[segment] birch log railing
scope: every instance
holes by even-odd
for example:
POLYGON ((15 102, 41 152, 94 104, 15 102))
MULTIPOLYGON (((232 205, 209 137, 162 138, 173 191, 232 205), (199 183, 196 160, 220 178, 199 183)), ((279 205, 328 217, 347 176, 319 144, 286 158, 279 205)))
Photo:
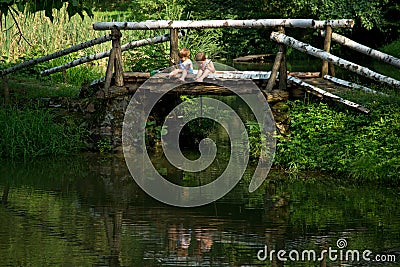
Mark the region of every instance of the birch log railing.
POLYGON ((351 62, 336 56, 325 51, 321 49, 316 48, 308 44, 299 41, 294 38, 288 36, 284 34, 277 32, 272 32, 270 38, 276 42, 284 44, 302 52, 306 53, 346 69, 361 75, 389 85, 395 87, 400 88, 400 81, 384 75, 380 74, 360 65, 351 62))
MULTIPOLYGON (((176 64, 178 60, 178 39, 182 36, 181 29, 229 28, 272 28, 280 32, 272 32, 270 39, 278 43, 278 51, 266 91, 271 91, 275 83, 275 78, 279 75, 279 90, 285 90, 287 81, 295 81, 287 76, 286 63, 286 47, 289 46, 322 59, 321 77, 327 77, 328 70, 334 76, 334 64, 362 75, 396 87, 400 87, 400 82, 396 80, 330 54, 331 39, 344 45, 357 47, 358 51, 378 58, 396 66, 400 66, 400 60, 385 54, 380 54, 375 51, 349 40, 344 37, 332 32, 335 28, 352 28, 354 24, 352 19, 329 20, 297 19, 259 19, 257 20, 219 20, 185 21, 162 20, 139 22, 98 22, 93 24, 93 30, 110 30, 112 33, 46 56, 31 60, 1 71, 4 87, 4 93, 8 95, 7 75, 22 68, 59 57, 103 42, 112 41, 112 48, 107 51, 83 57, 53 68, 42 71, 41 76, 49 75, 56 72, 63 72, 67 69, 88 62, 107 57, 109 58, 105 79, 104 88, 106 92, 111 84, 112 77, 114 77, 115 85, 121 87, 124 83, 121 52, 140 46, 170 41, 170 64, 176 64), (285 35, 285 28, 302 28, 319 29, 324 37, 324 50, 316 48, 285 35), (170 34, 134 41, 121 45, 122 30, 157 30, 160 29, 170 29, 170 34)), ((332 95, 328 93, 323 93, 324 97, 332 95)), ((336 102, 338 97, 332 96, 332 97, 336 102)), ((319 94, 323 91, 313 90, 319 94)), ((346 101, 339 101, 345 103, 346 101)))
MULTIPOLYGON (((331 33, 331 39, 336 42, 342 45, 350 48, 356 51, 372 57, 379 60, 400 68, 400 59, 379 51, 366 46, 356 42, 346 37, 336 33, 331 33)), ((322 31, 321 34, 322 36, 326 37, 328 33, 327 31, 322 31)))
MULTIPOLYGON (((178 44, 178 39, 175 32, 179 29, 193 29, 216 28, 275 28, 284 34, 285 28, 306 28, 323 29, 329 27, 330 29, 335 28, 350 28, 354 26, 354 21, 350 19, 330 20, 296 19, 259 19, 257 20, 214 20, 192 21, 184 21, 162 20, 139 22, 98 22, 93 24, 93 30, 110 30, 114 29, 123 30, 146 30, 169 29, 171 38, 170 43, 170 52, 171 64, 175 64, 178 60, 177 52, 178 44)), ((279 90, 286 90, 286 69, 286 47, 283 45, 279 45, 279 51, 281 53, 277 55, 276 64, 277 70, 276 68, 272 74, 273 78, 277 76, 278 68, 280 73, 279 86, 279 90)), ((268 90, 271 90, 274 82, 271 82, 268 90)))

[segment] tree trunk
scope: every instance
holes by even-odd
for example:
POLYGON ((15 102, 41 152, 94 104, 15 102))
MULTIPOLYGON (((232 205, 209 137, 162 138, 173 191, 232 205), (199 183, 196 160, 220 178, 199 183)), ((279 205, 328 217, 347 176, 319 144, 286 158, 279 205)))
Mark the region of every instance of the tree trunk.
POLYGON ((302 52, 312 55, 316 57, 333 63, 334 64, 351 71, 363 76, 371 78, 378 81, 395 87, 400 88, 400 81, 394 79, 375 72, 368 69, 362 66, 340 58, 324 51, 320 49, 313 47, 310 45, 299 41, 293 38, 277 32, 272 32, 270 38, 275 41, 279 43, 283 43, 296 49, 302 52))
POLYGON ((106 42, 112 39, 112 35, 107 35, 76 45, 71 47, 57 52, 52 54, 51 54, 41 57, 24 62, 7 69, 1 71, 1 74, 4 75, 11 73, 20 69, 34 65, 38 63, 44 62, 47 61, 75 52, 95 45, 98 44, 106 42))
POLYGON ((337 84, 347 87, 361 90, 368 93, 372 93, 379 94, 384 96, 388 96, 388 95, 381 92, 376 91, 367 87, 360 85, 344 80, 340 79, 327 75, 326 74, 323 78, 327 80, 331 81, 337 84))
MULTIPOLYGON (((332 40, 340 44, 348 47, 354 50, 372 57, 384 62, 388 63, 399 68, 400 68, 400 59, 397 58, 379 51, 373 49, 356 42, 346 37, 339 34, 333 33, 332 34, 332 40)), ((323 37, 327 34, 324 30, 322 33, 323 37)))
POLYGON ((283 53, 282 52, 278 52, 276 56, 270 77, 268 80, 268 83, 266 89, 267 92, 271 92, 275 83, 278 71, 280 67, 283 53))
MULTIPOLYGON (((54 73, 62 71, 62 70, 77 66, 81 64, 108 57, 110 56, 111 50, 103 52, 84 57, 53 68, 42 71, 41 74, 42 76, 46 76, 54 73)), ((170 40, 169 34, 165 34, 167 35, 157 36, 158 37, 144 39, 127 43, 121 46, 121 51, 126 51, 134 48, 151 44, 155 44, 165 42, 170 40)), ((182 36, 180 33, 178 36, 180 39, 182 36)))
POLYGON ((354 24, 354 21, 349 19, 333 20, 325 20, 321 21, 310 19, 260 19, 256 20, 222 20, 184 21, 162 20, 139 22, 98 22, 93 24, 93 30, 110 30, 115 27, 122 30, 140 30, 163 29, 204 28, 265 28, 270 27, 275 28, 279 26, 294 28, 323 28, 327 25, 330 25, 334 28, 352 28, 354 24))
POLYGON ((356 109, 365 113, 369 113, 369 110, 361 105, 345 99, 319 88, 305 82, 297 78, 290 76, 289 75, 288 80, 298 85, 306 90, 310 93, 322 98, 325 97, 334 101, 339 102, 356 109))

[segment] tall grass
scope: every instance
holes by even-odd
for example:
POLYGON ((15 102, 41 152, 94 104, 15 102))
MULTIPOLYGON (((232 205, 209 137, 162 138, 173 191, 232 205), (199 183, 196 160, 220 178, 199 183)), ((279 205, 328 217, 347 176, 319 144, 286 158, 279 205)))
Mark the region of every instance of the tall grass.
POLYGON ((63 119, 57 123, 54 116, 49 111, 44 109, 23 108, 22 110, 14 107, 0 109, 0 157, 9 158, 25 158, 42 156, 47 155, 55 155, 66 154, 77 151, 82 148, 84 144, 83 140, 85 136, 85 131, 81 128, 76 126, 73 122, 63 119))

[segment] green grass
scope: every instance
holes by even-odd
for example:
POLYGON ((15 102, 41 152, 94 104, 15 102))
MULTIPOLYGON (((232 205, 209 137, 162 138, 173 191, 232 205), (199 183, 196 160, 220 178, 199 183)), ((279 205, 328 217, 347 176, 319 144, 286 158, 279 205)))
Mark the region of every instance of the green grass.
POLYGON ((0 127, 0 157, 9 158, 26 158, 43 156, 48 155, 54 155, 67 154, 79 151, 84 145, 83 140, 86 134, 85 130, 79 127, 71 120, 61 115, 57 117, 45 109, 31 108, 27 107, 20 109, 16 107, 0 108, 0 123, 3 127, 0 127))
POLYGON ((67 97, 74 98, 78 96, 80 87, 68 84, 61 84, 55 85, 50 82, 40 82, 35 79, 12 79, 8 81, 10 88, 12 92, 12 96, 14 101, 18 101, 24 99, 34 99, 44 97, 67 97))

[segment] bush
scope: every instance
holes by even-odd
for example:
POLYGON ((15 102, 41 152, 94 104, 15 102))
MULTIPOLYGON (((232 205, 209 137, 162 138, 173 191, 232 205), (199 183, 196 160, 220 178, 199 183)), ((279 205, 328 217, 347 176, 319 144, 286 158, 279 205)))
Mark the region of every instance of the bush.
POLYGON ((289 136, 279 138, 275 163, 285 167, 300 170, 317 170, 345 174, 358 180, 366 180, 386 182, 399 182, 400 164, 400 120, 399 105, 395 103, 375 106, 370 115, 366 115, 347 110, 342 110, 338 107, 320 103, 314 103, 306 104, 300 101, 289 102, 291 117, 291 131, 289 136))

